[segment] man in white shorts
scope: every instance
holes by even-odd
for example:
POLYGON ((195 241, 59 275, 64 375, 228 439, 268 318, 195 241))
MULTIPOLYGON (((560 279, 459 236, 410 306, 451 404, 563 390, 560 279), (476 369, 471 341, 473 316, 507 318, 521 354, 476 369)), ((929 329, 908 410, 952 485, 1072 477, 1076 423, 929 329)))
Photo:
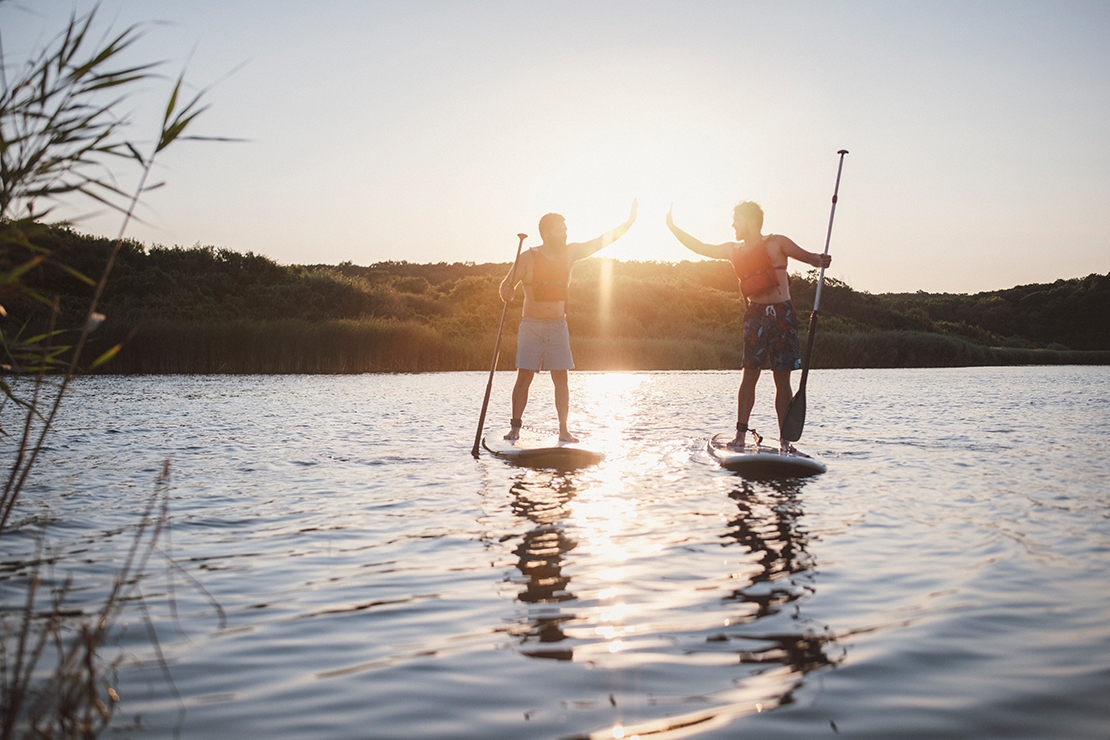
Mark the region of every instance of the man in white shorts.
POLYGON ((579 441, 568 430, 569 396, 568 371, 574 367, 566 318, 566 302, 571 270, 574 262, 590 256, 622 236, 636 220, 637 203, 634 199, 627 222, 594 239, 580 243, 567 243, 567 231, 564 217, 555 213, 548 213, 540 219, 539 228, 542 244, 523 253, 500 285, 499 292, 503 301, 510 302, 514 298, 517 284, 524 285, 523 317, 518 331, 516 365, 517 377, 512 394, 511 430, 504 439, 518 439, 532 379, 538 371, 549 370, 555 389, 555 404, 560 426, 560 441, 571 442, 579 441))

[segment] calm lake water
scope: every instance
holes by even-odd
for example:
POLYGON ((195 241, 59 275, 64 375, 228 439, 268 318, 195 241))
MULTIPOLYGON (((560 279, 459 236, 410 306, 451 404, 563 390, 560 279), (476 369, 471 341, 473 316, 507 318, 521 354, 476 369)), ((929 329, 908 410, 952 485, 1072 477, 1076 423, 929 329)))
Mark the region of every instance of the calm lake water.
MULTIPOLYGON (((732 429, 738 372, 572 373, 572 428, 589 434, 610 456, 598 467, 570 473, 523 469, 470 453, 487 374, 89 378, 78 381, 19 513, 26 525, 0 543, 2 597, 10 607, 34 547, 35 522, 48 518, 47 545, 60 555, 56 576, 75 575, 75 605, 95 599, 124 555, 163 462, 170 461, 170 526, 161 548, 181 569, 156 556, 141 586, 171 678, 160 667, 137 605, 128 607, 112 644, 122 658, 115 686, 121 698, 110 737, 157 738, 538 738, 1107 738, 1110 712, 1110 368, 1055 367, 845 371, 816 371, 809 377, 807 426, 799 447, 827 462, 829 473, 800 482, 752 483, 717 468, 704 450, 709 435, 732 429)), ((551 383, 538 376, 525 423, 553 427, 551 383)), ((488 426, 507 427, 511 374, 497 374, 488 426)), ((753 424, 771 433, 770 378, 763 379, 753 424)))

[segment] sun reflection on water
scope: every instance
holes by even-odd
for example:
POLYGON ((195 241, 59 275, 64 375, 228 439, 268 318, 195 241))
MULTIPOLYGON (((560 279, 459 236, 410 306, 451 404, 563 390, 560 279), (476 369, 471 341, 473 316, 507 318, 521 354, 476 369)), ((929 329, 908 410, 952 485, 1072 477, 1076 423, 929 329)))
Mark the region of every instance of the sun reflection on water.
POLYGON ((807 548, 798 487, 724 483, 718 497, 689 499, 670 482, 666 497, 643 483, 645 476, 680 478, 693 453, 691 444, 644 445, 643 424, 661 423, 657 407, 643 399, 653 378, 649 374, 584 372, 578 382, 588 443, 607 453, 601 464, 569 473, 522 471, 512 487, 514 513, 530 526, 514 550, 520 576, 510 580, 525 587, 516 595, 527 611, 512 632, 521 640, 520 652, 529 657, 570 661, 620 674, 635 674, 642 666, 673 661, 676 649, 685 668, 745 670, 733 689, 712 692, 711 707, 691 712, 681 710, 682 697, 658 698, 665 704, 677 702, 668 718, 650 719, 658 708, 619 706, 613 723, 587 737, 687 737, 786 701, 805 673, 835 662, 829 655, 833 636, 812 631, 802 622, 782 623, 812 588, 808 581, 814 565, 807 548), (720 522, 716 537, 693 536, 678 523, 694 515, 720 522), (685 567, 671 571, 666 566, 668 552, 681 553, 685 567), (690 568, 690 559, 701 559, 698 567, 690 568))

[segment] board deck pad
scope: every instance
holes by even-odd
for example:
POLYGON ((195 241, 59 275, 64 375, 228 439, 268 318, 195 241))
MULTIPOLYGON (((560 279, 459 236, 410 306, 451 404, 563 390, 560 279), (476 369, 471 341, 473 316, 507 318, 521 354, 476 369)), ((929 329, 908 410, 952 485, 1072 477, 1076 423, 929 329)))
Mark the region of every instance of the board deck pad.
POLYGON ((735 448, 728 445, 732 438, 731 434, 721 433, 711 438, 707 444, 707 451, 724 468, 754 479, 769 479, 813 476, 827 471, 827 467, 819 461, 795 449, 787 451, 776 445, 758 445, 747 442, 743 448, 735 448))
POLYGON ((599 463, 605 456, 599 451, 590 448, 586 442, 569 443, 559 442, 558 433, 534 429, 523 427, 518 440, 504 440, 504 431, 488 432, 483 439, 483 446, 494 455, 518 465, 537 468, 572 469, 591 466, 599 463))

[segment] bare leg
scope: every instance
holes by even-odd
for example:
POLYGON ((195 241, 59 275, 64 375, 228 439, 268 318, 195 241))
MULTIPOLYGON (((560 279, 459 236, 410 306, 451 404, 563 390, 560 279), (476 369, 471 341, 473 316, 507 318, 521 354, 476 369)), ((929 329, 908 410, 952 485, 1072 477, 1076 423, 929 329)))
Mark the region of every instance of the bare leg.
MULTIPOLYGON (((738 392, 738 404, 737 421, 738 427, 746 428, 749 421, 751 412, 755 401, 755 389, 761 373, 760 368, 743 368, 741 381, 738 392)), ((744 432, 738 430, 736 436, 730 445, 740 447, 744 444, 744 432)))
POLYGON ((555 405, 559 420, 560 432, 559 437, 561 442, 578 442, 579 440, 570 433, 567 424, 569 412, 569 376, 567 370, 551 370, 551 376, 554 386, 555 405))
MULTIPOLYGON (((512 417, 513 421, 522 419, 528 401, 530 386, 536 371, 523 369, 518 369, 518 373, 512 394, 512 417)), ((503 437, 507 440, 514 440, 519 439, 519 426, 513 426, 510 432, 503 437)))
POLYGON ((780 445, 789 447, 789 443, 781 438, 781 428, 783 423, 788 409, 793 398, 793 392, 791 386, 791 370, 775 370, 773 374, 776 389, 775 402, 775 407, 780 430, 780 445))

